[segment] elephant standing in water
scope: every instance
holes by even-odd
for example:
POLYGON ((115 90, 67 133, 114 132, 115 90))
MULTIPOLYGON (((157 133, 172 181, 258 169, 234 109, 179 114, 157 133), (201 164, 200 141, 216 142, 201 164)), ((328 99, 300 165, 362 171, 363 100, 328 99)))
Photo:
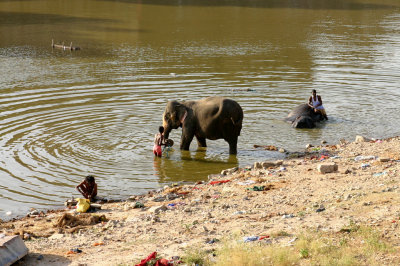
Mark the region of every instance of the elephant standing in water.
POLYGON ((291 111, 285 120, 292 123, 292 127, 297 128, 313 128, 317 125, 314 124, 321 121, 325 119, 321 113, 317 112, 317 113, 307 104, 300 104, 302 105, 298 105, 292 112, 291 111))
POLYGON ((219 139, 223 139, 229 143, 229 154, 237 154, 237 141, 242 127, 243 115, 243 111, 241 107, 236 101, 222 97, 209 97, 196 101, 188 101, 184 102, 172 101, 168 102, 163 116, 164 136, 167 139, 172 129, 176 129, 182 126, 182 133, 180 149, 188 150, 193 137, 196 137, 199 147, 206 147, 206 139, 214 140, 219 139))

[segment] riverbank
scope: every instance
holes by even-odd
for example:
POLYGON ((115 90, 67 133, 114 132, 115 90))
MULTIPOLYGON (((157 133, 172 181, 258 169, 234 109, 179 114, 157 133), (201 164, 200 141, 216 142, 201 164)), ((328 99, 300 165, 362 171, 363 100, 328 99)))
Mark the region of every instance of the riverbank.
POLYGON ((0 234, 21 234, 31 253, 18 264, 39 265, 133 265, 156 251, 161 258, 181 260, 188 262, 208 262, 224 265, 230 264, 243 265, 243 259, 263 259, 265 263, 284 264, 307 264, 329 258, 336 263, 344 261, 368 265, 378 264, 391 265, 400 263, 399 247, 400 197, 399 181, 400 165, 400 136, 383 140, 368 140, 360 137, 354 142, 342 141, 338 144, 326 144, 316 147, 308 147, 305 152, 292 153, 285 160, 270 162, 257 162, 253 166, 242 169, 229 169, 207 182, 190 185, 167 187, 160 191, 132 197, 124 202, 103 204, 101 211, 82 215, 68 214, 74 210, 53 211, 0 224, 0 234), (341 255, 332 252, 337 249, 342 250, 341 255), (240 259, 232 254, 240 254, 240 259))

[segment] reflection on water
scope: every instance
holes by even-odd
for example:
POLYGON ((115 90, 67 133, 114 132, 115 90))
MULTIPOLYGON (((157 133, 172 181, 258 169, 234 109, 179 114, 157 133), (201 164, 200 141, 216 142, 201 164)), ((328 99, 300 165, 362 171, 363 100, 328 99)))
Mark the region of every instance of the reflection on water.
POLYGON ((218 173, 223 169, 251 164, 255 161, 282 158, 283 154, 253 148, 253 144, 278 146, 290 150, 301 150, 307 143, 318 144, 323 139, 333 143, 342 138, 352 139, 358 134, 377 138, 398 135, 399 121, 395 116, 382 115, 382 109, 391 114, 398 114, 400 45, 400 4, 396 1, 260 1, 94 1, 39 1, 0 1, 0 178, 0 219, 10 210, 19 215, 31 207, 46 208, 58 206, 73 194, 78 196, 74 188, 85 175, 93 173, 99 185, 99 194, 113 198, 121 198, 155 188, 170 182, 206 180, 208 175, 218 173), (244 111, 244 122, 236 156, 229 156, 227 143, 222 140, 208 142, 208 149, 197 150, 195 141, 189 151, 179 151, 180 130, 174 130, 170 136, 176 143, 168 158, 153 158, 152 139, 160 124, 164 106, 168 100, 190 100, 215 95, 230 97, 240 103, 244 111), (330 121, 312 130, 294 130, 282 120, 292 108, 308 99, 311 89, 316 89, 322 96, 330 121), (50 48, 51 39, 82 47, 80 51, 66 51, 50 48))

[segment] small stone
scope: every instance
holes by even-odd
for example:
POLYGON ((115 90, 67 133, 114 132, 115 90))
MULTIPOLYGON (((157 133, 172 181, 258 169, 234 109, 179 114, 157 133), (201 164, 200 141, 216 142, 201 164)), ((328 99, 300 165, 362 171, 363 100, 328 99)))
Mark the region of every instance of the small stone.
POLYGON ((386 158, 382 157, 384 158, 379 158, 378 161, 381 162, 388 162, 391 160, 388 158, 386 158))
POLYGON ((262 168, 276 167, 275 166, 276 164, 274 162, 264 161, 266 162, 262 162, 262 168))
POLYGON ((148 209, 148 210, 150 213, 154 213, 156 214, 160 212, 168 210, 168 208, 164 205, 160 205, 162 206, 154 206, 148 209))
POLYGON ((62 239, 64 236, 64 234, 56 233, 57 234, 53 234, 53 235, 48 238, 54 240, 58 239, 62 239))
POLYGON ((308 149, 313 147, 313 145, 311 144, 307 144, 306 147, 308 149))
POLYGON ((317 166, 317 170, 321 173, 323 174, 330 173, 334 172, 338 170, 338 165, 337 165, 334 163, 328 163, 324 164, 320 164, 317 166))
POLYGON ((254 167, 252 168, 257 169, 262 169, 263 167, 261 163, 259 162, 255 162, 254 165, 254 167))
POLYGON ((352 173, 350 172, 352 171, 348 169, 344 169, 346 170, 341 171, 341 173, 346 174, 352 173))
POLYGON ((161 202, 166 200, 166 197, 164 196, 159 196, 161 197, 154 198, 153 201, 157 202, 161 202))
POLYGON ((328 142, 326 140, 322 140, 321 143, 322 144, 326 144, 328 142))
POLYGON ((283 148, 280 148, 279 151, 281 153, 285 153, 287 151, 283 148))
POLYGON ((371 141, 371 140, 362 136, 356 136, 355 141, 357 143, 367 142, 371 141))

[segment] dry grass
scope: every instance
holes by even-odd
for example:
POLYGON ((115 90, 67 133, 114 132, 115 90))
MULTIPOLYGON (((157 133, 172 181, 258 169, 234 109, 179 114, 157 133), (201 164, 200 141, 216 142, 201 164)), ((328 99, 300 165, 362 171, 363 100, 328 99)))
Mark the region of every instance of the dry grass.
MULTIPOLYGON (((276 232, 271 245, 271 243, 260 241, 245 243, 236 236, 229 239, 225 239, 223 248, 216 251, 216 257, 210 259, 210 256, 197 250, 194 257, 203 258, 201 262, 197 260, 202 265, 236 265, 240 266, 275 265, 382 265, 382 258, 387 258, 387 264, 394 264, 398 265, 400 261, 390 259, 396 250, 381 237, 380 233, 369 227, 356 225, 351 223, 345 228, 338 233, 305 232, 297 235, 297 240, 290 244, 289 242, 294 236, 286 237, 276 232), (207 260, 203 259, 207 256, 207 260)), ((193 260, 184 262, 193 262, 193 260)))

